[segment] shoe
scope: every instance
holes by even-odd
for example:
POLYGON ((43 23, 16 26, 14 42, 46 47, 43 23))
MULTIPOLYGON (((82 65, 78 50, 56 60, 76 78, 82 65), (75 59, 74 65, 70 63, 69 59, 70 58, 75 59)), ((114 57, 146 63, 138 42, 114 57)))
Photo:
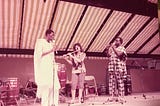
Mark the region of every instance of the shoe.
POLYGON ((74 104, 75 102, 75 100, 71 100, 70 103, 70 104, 74 104))
POLYGON ((84 98, 81 98, 81 103, 84 103, 84 98))
POLYGON ((82 98, 80 98, 78 102, 79 103, 84 103, 84 99, 82 98))
POLYGON ((118 100, 118 98, 116 97, 112 97, 108 100, 111 102, 117 102, 118 100))
POLYGON ((121 103, 125 103, 127 101, 123 98, 125 97, 122 97, 117 100, 121 103))

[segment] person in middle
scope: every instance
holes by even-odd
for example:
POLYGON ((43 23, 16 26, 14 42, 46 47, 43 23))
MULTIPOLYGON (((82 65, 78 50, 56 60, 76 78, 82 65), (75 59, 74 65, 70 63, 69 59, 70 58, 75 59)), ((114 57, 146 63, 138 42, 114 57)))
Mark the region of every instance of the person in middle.
POLYGON ((68 63, 72 65, 72 70, 71 85, 71 90, 72 98, 71 103, 75 103, 76 92, 77 86, 79 91, 78 102, 80 103, 84 102, 81 100, 83 100, 82 95, 84 87, 84 81, 86 73, 86 69, 85 67, 84 60, 86 56, 87 55, 83 52, 82 47, 80 43, 75 43, 77 44, 74 44, 73 48, 73 52, 63 55, 65 59, 68 63))

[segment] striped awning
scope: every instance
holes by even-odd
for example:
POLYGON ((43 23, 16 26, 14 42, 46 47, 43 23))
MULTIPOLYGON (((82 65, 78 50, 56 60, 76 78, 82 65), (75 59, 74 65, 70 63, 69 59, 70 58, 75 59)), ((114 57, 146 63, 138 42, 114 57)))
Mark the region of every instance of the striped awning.
MULTIPOLYGON (((83 0, 0 0, 0 56, 15 56, 32 57, 36 40, 37 38, 41 38, 45 36, 45 30, 49 28, 54 29, 56 36, 56 43, 58 47, 59 56, 66 52, 71 51, 73 44, 78 42, 81 43, 84 50, 88 56, 99 57, 105 57, 104 51, 106 46, 113 41, 115 37, 119 36, 123 38, 126 49, 130 57, 142 57, 140 56, 149 57, 153 57, 157 58, 160 54, 160 40, 158 19, 158 15, 154 15, 159 11, 152 12, 151 9, 155 10, 157 1, 153 0, 146 1, 146 5, 142 5, 143 8, 148 7, 144 9, 146 13, 140 11, 135 10, 142 4, 133 4, 134 1, 130 2, 135 6, 132 6, 130 10, 129 8, 125 6, 125 3, 120 3, 121 0, 113 5, 107 5, 107 2, 111 4, 112 3, 104 0, 91 2, 83 0), (123 9, 121 5, 124 5, 124 7, 123 9), (102 4, 101 2, 105 2, 102 4)), ((130 3, 127 2, 129 7, 130 3)))

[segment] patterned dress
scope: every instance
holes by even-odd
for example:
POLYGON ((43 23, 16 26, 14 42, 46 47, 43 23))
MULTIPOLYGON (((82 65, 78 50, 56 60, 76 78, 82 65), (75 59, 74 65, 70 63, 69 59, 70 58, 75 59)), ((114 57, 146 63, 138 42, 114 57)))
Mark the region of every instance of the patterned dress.
MULTIPOLYGON (((124 86, 123 77, 126 73, 127 74, 126 68, 126 64, 125 59, 120 58, 120 57, 117 56, 114 51, 110 50, 112 51, 110 54, 108 67, 109 77, 109 94, 112 96, 124 96, 124 86)), ((123 52, 124 58, 125 58, 126 54, 125 48, 122 46, 120 46, 116 48, 115 47, 116 51, 120 51, 123 52)))

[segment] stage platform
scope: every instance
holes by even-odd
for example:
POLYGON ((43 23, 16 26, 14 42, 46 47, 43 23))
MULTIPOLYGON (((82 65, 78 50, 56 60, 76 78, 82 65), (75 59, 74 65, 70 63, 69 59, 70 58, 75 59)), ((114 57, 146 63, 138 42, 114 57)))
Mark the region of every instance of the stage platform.
MULTIPOLYGON (((59 103, 59 106, 160 106, 160 92, 151 92, 153 93, 149 92, 151 93, 133 93, 130 95, 124 97, 126 98, 124 98, 126 102, 122 104, 122 103, 117 102, 113 101, 115 102, 107 101, 111 98, 107 95, 99 96, 89 95, 89 96, 85 98, 84 103, 81 104, 77 103, 73 104, 69 104, 69 102, 71 98, 67 97, 65 97, 65 100, 67 100, 63 103, 59 103)), ((36 103, 34 104, 33 100, 30 100, 30 102, 28 104, 24 102, 21 101, 20 106, 41 106, 40 103, 36 103)))

